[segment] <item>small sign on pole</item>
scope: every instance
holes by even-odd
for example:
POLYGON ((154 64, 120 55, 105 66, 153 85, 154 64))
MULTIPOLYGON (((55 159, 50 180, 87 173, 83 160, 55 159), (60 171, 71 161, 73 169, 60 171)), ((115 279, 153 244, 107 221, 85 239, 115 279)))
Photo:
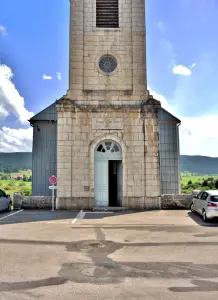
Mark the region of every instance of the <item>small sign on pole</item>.
POLYGON ((50 184, 52 184, 52 186, 48 186, 50 187, 48 188, 52 190, 52 211, 54 211, 54 190, 57 189, 57 186, 54 185, 57 183, 57 177, 53 175, 53 177, 52 175, 49 179, 50 184))

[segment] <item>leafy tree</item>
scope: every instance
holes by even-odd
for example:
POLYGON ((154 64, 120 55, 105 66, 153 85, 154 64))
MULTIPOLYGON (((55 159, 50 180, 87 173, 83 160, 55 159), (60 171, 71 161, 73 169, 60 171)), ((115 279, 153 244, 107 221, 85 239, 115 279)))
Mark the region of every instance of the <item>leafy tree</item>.
POLYGON ((28 179, 29 182, 32 182, 32 176, 30 175, 28 179))
POLYGON ((216 180, 215 183, 215 188, 218 189, 218 180, 216 180))
POLYGON ((28 178, 26 174, 24 174, 23 177, 23 181, 28 181, 28 178))
POLYGON ((192 183, 192 181, 190 179, 188 182, 188 185, 191 185, 192 183))
POLYGON ((208 186, 208 181, 206 180, 205 179, 202 183, 202 187, 204 187, 208 186))

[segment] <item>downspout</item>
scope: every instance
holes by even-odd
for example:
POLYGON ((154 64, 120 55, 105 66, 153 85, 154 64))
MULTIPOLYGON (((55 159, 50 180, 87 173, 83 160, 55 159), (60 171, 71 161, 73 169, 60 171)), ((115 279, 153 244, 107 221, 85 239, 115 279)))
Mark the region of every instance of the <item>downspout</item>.
POLYGON ((181 194, 181 187, 180 172, 180 147, 179 132, 179 127, 181 124, 181 120, 177 125, 177 149, 178 165, 178 184, 179 186, 178 193, 181 194))

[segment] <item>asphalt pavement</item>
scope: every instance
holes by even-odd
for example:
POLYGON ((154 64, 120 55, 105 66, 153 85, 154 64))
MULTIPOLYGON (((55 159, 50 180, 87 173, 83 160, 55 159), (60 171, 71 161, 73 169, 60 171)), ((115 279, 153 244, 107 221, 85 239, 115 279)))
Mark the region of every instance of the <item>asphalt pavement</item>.
POLYGON ((30 210, 21 210, 8 213, 0 213, 0 300, 59 299, 92 299, 147 299, 151 300, 155 299, 186 299, 218 299, 218 220, 207 224, 203 223, 200 216, 185 210, 154 211, 140 212, 129 211, 124 212, 50 211, 30 210))

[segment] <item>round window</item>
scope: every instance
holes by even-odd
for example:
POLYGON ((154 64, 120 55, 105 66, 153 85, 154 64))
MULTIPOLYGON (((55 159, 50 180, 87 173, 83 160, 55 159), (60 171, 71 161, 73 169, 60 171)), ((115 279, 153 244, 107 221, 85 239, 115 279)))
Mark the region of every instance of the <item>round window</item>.
POLYGON ((117 62, 115 58, 109 55, 106 55, 102 57, 99 62, 99 67, 103 72, 109 74, 107 73, 112 73, 117 67, 117 62))

